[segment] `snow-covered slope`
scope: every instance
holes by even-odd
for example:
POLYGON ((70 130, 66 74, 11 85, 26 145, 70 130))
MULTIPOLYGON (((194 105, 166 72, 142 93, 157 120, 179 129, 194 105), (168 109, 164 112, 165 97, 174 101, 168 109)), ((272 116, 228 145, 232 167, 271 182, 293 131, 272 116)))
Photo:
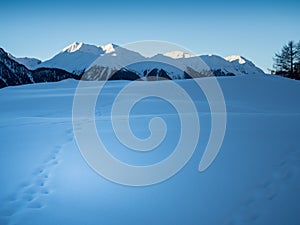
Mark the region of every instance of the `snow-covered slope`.
POLYGON ((233 56, 229 56, 225 57, 225 60, 231 62, 237 61, 239 64, 243 64, 247 63, 247 60, 241 56, 237 55, 231 55, 233 56))
MULTIPOLYGON (((223 91, 227 107, 227 128, 225 137, 220 153, 212 165, 202 174, 197 169, 210 133, 210 113, 206 98, 192 80, 152 82, 135 82, 136 86, 143 87, 150 84, 153 89, 170 82, 175 82, 186 90, 194 101, 199 114, 201 127, 200 140, 195 152, 191 159, 179 173, 164 182, 149 187, 129 187, 113 183, 97 175, 86 163, 80 153, 73 135, 72 120, 72 106, 74 95, 78 82, 74 80, 66 80, 56 83, 47 83, 5 88, 0 90, 0 168, 2 172, 0 176, 0 225, 62 225, 102 224, 119 225, 125 224, 136 225, 178 225, 186 224, 221 225, 280 225, 284 224, 295 225, 300 224, 300 151, 299 147, 300 119, 300 82, 283 78, 264 75, 252 75, 220 78, 218 80, 223 91)), ((174 109, 167 102, 154 98, 145 99, 137 104, 130 113, 130 121, 134 134, 141 138, 149 137, 148 123, 152 117, 161 116, 165 121, 168 128, 166 138, 158 149, 143 154, 129 150, 117 140, 110 121, 112 102, 122 88, 130 83, 124 81, 107 82, 99 97, 95 113, 98 134, 111 153, 120 160, 135 165, 150 165, 168 157, 176 145, 180 134, 180 122, 174 109)), ((168 89, 174 95, 173 101, 181 102, 180 94, 168 89)), ((133 91, 128 94, 128 100, 139 94, 133 91)), ((86 94, 92 88, 87 84, 95 82, 86 82, 86 94)), ((198 79, 204 84, 213 78, 198 79)))
POLYGON ((128 66, 129 69, 136 72, 139 76, 143 77, 154 76, 158 78, 159 74, 159 70, 160 71, 166 74, 169 79, 182 79, 184 76, 184 72, 186 69, 185 65, 182 65, 179 61, 172 58, 164 55, 162 54, 158 54, 150 58, 145 58, 142 62, 128 66))
POLYGON ((106 51, 105 54, 101 55, 97 60, 90 65, 91 67, 95 65, 103 66, 104 67, 108 67, 112 69, 121 69, 124 65, 128 65, 130 62, 137 61, 141 61, 145 59, 142 55, 138 53, 119 46, 113 44, 109 44, 105 46, 101 46, 102 49, 106 51))
MULTIPOLYGON (((263 70, 257 67, 249 60, 241 56, 235 55, 230 56, 223 58, 219 56, 215 55, 201 55, 200 58, 210 69, 215 71, 219 70, 225 73, 231 73, 236 75, 255 74, 264 74, 263 70)), ((197 65, 199 63, 196 55, 179 51, 170 52, 163 54, 171 58, 180 60, 184 65, 192 67, 199 70, 203 69, 203 65, 197 65)))
POLYGON ((173 51, 162 54, 164 55, 171 58, 175 59, 184 58, 188 58, 195 57, 196 55, 188 53, 187 53, 180 51, 176 50, 178 51, 173 51))
POLYGON ((34 58, 23 57, 21 58, 17 58, 10 54, 9 53, 9 57, 14 60, 20 64, 24 65, 27 68, 31 70, 33 70, 37 68, 42 61, 38 59, 34 58))
POLYGON ((93 45, 86 44, 82 43, 75 42, 63 49, 60 53, 56 55, 52 58, 40 64, 39 63, 39 67, 53 68, 57 68, 65 70, 71 73, 80 74, 93 62, 97 59, 100 55, 105 53, 102 48, 99 48, 93 45))
POLYGON ((86 70, 85 75, 84 73, 84 78, 89 80, 91 79, 102 80, 106 80, 108 79, 115 73, 133 62, 139 62, 145 60, 145 57, 144 57, 138 53, 118 46, 116 45, 110 44, 105 46, 101 46, 102 49, 106 51, 106 54, 104 54, 97 58, 86 70))
POLYGON ((224 59, 226 60, 232 64, 235 70, 240 72, 242 74, 262 74, 264 73, 263 70, 262 70, 254 65, 251 61, 241 56, 235 55, 231 56, 229 56, 224 59))

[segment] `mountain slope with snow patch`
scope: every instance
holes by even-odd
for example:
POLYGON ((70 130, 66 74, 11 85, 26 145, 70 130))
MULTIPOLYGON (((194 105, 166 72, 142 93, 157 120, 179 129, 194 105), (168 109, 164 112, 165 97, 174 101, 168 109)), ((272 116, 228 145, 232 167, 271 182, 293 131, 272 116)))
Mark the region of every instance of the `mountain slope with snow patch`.
POLYGON ((48 60, 41 63, 38 67, 43 68, 41 67, 50 68, 57 68, 65 70, 71 73, 77 74, 79 75, 80 74, 92 63, 102 54, 104 54, 104 51, 102 49, 92 45, 75 42, 74 43, 70 45, 65 48, 59 53, 52 58, 48 60))
POLYGON ((20 64, 24 65, 27 68, 31 70, 33 70, 37 68, 42 62, 41 60, 34 58, 23 57, 21 58, 17 58, 10 54, 8 54, 10 58, 14 60, 20 64))

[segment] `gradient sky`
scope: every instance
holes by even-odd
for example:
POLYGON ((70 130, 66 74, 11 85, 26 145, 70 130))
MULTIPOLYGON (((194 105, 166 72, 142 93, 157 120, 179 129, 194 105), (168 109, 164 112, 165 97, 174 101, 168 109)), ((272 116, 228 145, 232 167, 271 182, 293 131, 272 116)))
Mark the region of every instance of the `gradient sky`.
POLYGON ((0 47, 18 57, 23 56, 34 57, 44 60, 50 58, 72 42, 77 41, 98 45, 103 45, 111 42, 121 45, 130 42, 145 40, 162 40, 176 43, 198 54, 214 54, 225 56, 235 54, 242 55, 251 60, 265 71, 272 66, 274 53, 280 50, 283 44, 291 40, 300 41, 300 12, 300 1, 287 0, 283 1, 222 1, 218 0, 202 1, 192 1, 188 0, 180 1, 142 1, 99 1, 67 1, 58 0, 32 1, 11 0, 6 2, 0 1, 0 27, 1 31, 0 40, 0 47))

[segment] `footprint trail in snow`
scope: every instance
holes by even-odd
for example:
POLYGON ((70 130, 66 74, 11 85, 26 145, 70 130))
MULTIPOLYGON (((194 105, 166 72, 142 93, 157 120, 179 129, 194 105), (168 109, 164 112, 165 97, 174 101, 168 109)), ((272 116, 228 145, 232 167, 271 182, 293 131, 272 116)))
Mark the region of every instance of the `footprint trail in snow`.
POLYGON ((18 214, 28 212, 28 210, 38 210, 46 207, 45 198, 53 192, 49 187, 49 183, 54 170, 57 165, 59 165, 60 161, 61 152, 65 145, 72 141, 73 141, 73 132, 71 128, 66 131, 67 138, 67 142, 61 145, 57 145, 50 153, 41 165, 34 170, 28 180, 20 184, 12 194, 4 199, 1 203, 0 210, 0 225, 13 225, 18 223, 20 221, 16 221, 18 214))

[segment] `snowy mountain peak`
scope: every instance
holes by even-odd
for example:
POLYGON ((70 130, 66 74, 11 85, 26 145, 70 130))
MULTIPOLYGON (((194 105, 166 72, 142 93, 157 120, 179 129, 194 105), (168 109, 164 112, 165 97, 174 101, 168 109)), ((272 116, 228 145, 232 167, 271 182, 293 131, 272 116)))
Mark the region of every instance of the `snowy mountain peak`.
POLYGON ((170 52, 165 53, 162 55, 175 59, 184 58, 188 58, 195 57, 196 55, 188 53, 187 53, 180 51, 172 51, 170 52))
POLYGON ((83 43, 81 42, 82 43, 76 42, 74 42, 70 45, 69 45, 62 50, 62 52, 69 52, 71 53, 77 51, 82 47, 83 43))
POLYGON ((101 46, 100 47, 105 53, 109 53, 114 52, 117 50, 115 49, 119 47, 119 46, 112 43, 109 43, 109 44, 101 46))
POLYGON ((61 52, 64 53, 74 53, 79 51, 80 52, 89 53, 97 55, 103 54, 104 52, 100 49, 93 45, 87 44, 80 42, 75 42, 70 45, 64 48, 61 52))
POLYGON ((239 64, 244 64, 246 63, 246 59, 244 57, 237 55, 231 55, 233 56, 229 56, 225 58, 225 60, 230 62, 237 61, 238 61, 239 64))

